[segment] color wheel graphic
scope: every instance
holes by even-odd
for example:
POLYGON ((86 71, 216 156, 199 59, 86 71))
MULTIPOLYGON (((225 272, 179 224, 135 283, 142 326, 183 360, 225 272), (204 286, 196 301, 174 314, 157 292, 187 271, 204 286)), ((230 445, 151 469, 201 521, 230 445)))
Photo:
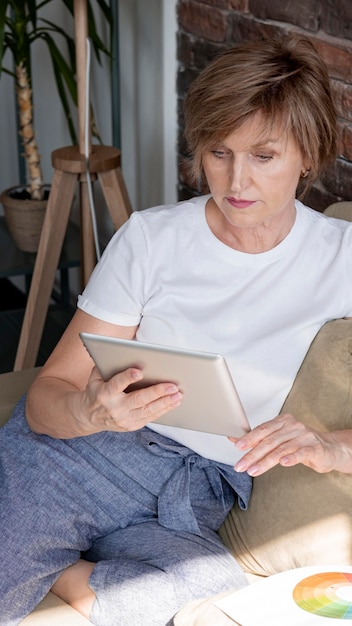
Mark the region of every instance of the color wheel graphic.
POLYGON ((352 620, 352 573, 334 572, 326 572, 312 575, 300 581, 295 587, 293 591, 293 598, 296 604, 302 609, 318 616, 340 619, 352 620))

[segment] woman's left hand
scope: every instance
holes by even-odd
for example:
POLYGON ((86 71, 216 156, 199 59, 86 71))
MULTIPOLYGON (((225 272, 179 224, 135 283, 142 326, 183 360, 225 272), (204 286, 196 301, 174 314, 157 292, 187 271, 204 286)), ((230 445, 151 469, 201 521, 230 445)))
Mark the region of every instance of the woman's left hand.
POLYGON ((256 427, 244 436, 238 439, 230 438, 239 450, 244 451, 249 450, 238 462, 235 466, 235 470, 242 472, 247 471, 252 477, 260 475, 278 464, 287 467, 302 464, 320 473, 325 473, 334 470, 346 473, 352 473, 352 430, 346 430, 327 432, 319 432, 305 425, 297 420, 291 414, 283 414, 256 427))

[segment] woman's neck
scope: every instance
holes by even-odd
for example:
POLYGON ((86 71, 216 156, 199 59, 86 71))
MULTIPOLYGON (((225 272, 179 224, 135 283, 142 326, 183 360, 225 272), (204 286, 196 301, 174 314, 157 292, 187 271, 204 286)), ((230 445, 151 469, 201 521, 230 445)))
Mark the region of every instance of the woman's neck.
POLYGON ((296 210, 294 206, 292 211, 286 211, 262 222, 251 226, 233 224, 227 219, 211 199, 206 206, 206 219, 209 227, 212 232, 221 242, 230 247, 241 252, 252 254, 262 253, 270 250, 277 246, 290 232, 294 224, 296 216, 296 210))

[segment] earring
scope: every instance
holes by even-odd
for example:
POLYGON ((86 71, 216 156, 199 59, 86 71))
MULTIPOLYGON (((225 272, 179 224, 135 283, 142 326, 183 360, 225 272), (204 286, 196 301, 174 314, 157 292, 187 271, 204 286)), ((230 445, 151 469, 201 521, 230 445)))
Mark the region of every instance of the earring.
POLYGON ((302 170, 301 175, 302 178, 306 178, 308 175, 310 170, 306 170, 303 172, 302 170))

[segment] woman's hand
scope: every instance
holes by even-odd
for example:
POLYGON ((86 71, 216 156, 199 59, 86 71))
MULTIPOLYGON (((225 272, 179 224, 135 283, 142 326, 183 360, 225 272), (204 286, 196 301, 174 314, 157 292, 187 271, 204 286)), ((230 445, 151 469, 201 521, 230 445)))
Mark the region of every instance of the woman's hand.
POLYGON ((246 471, 252 476, 258 476, 275 466, 279 464, 286 467, 302 464, 320 473, 324 473, 334 470, 352 474, 352 431, 348 430, 329 432, 319 432, 305 425, 297 420, 290 414, 283 414, 258 426, 244 436, 238 439, 229 438, 240 451, 250 450, 236 463, 235 470, 241 472, 246 471))
POLYGON ((136 335, 137 327, 125 327, 101 321, 78 309, 56 347, 29 390, 27 397, 26 412, 27 421, 31 429, 38 434, 45 434, 55 438, 71 438, 93 434, 106 430, 115 431, 130 431, 138 429, 176 407, 182 400, 182 396, 175 385, 165 382, 132 392, 125 391, 131 383, 135 383, 143 378, 142 372, 134 367, 111 378, 108 382, 104 382, 97 369, 92 367, 94 363, 79 337, 80 332, 85 332, 132 340, 136 335))
POLYGON ((175 384, 165 382, 125 393, 126 389, 132 384, 142 380, 143 374, 139 369, 130 368, 112 377, 108 382, 104 382, 97 368, 94 367, 89 378, 85 391, 80 396, 80 409, 75 415, 82 415, 82 419, 87 425, 89 432, 106 430, 123 432, 138 430, 180 404, 182 400, 182 394, 175 384))

